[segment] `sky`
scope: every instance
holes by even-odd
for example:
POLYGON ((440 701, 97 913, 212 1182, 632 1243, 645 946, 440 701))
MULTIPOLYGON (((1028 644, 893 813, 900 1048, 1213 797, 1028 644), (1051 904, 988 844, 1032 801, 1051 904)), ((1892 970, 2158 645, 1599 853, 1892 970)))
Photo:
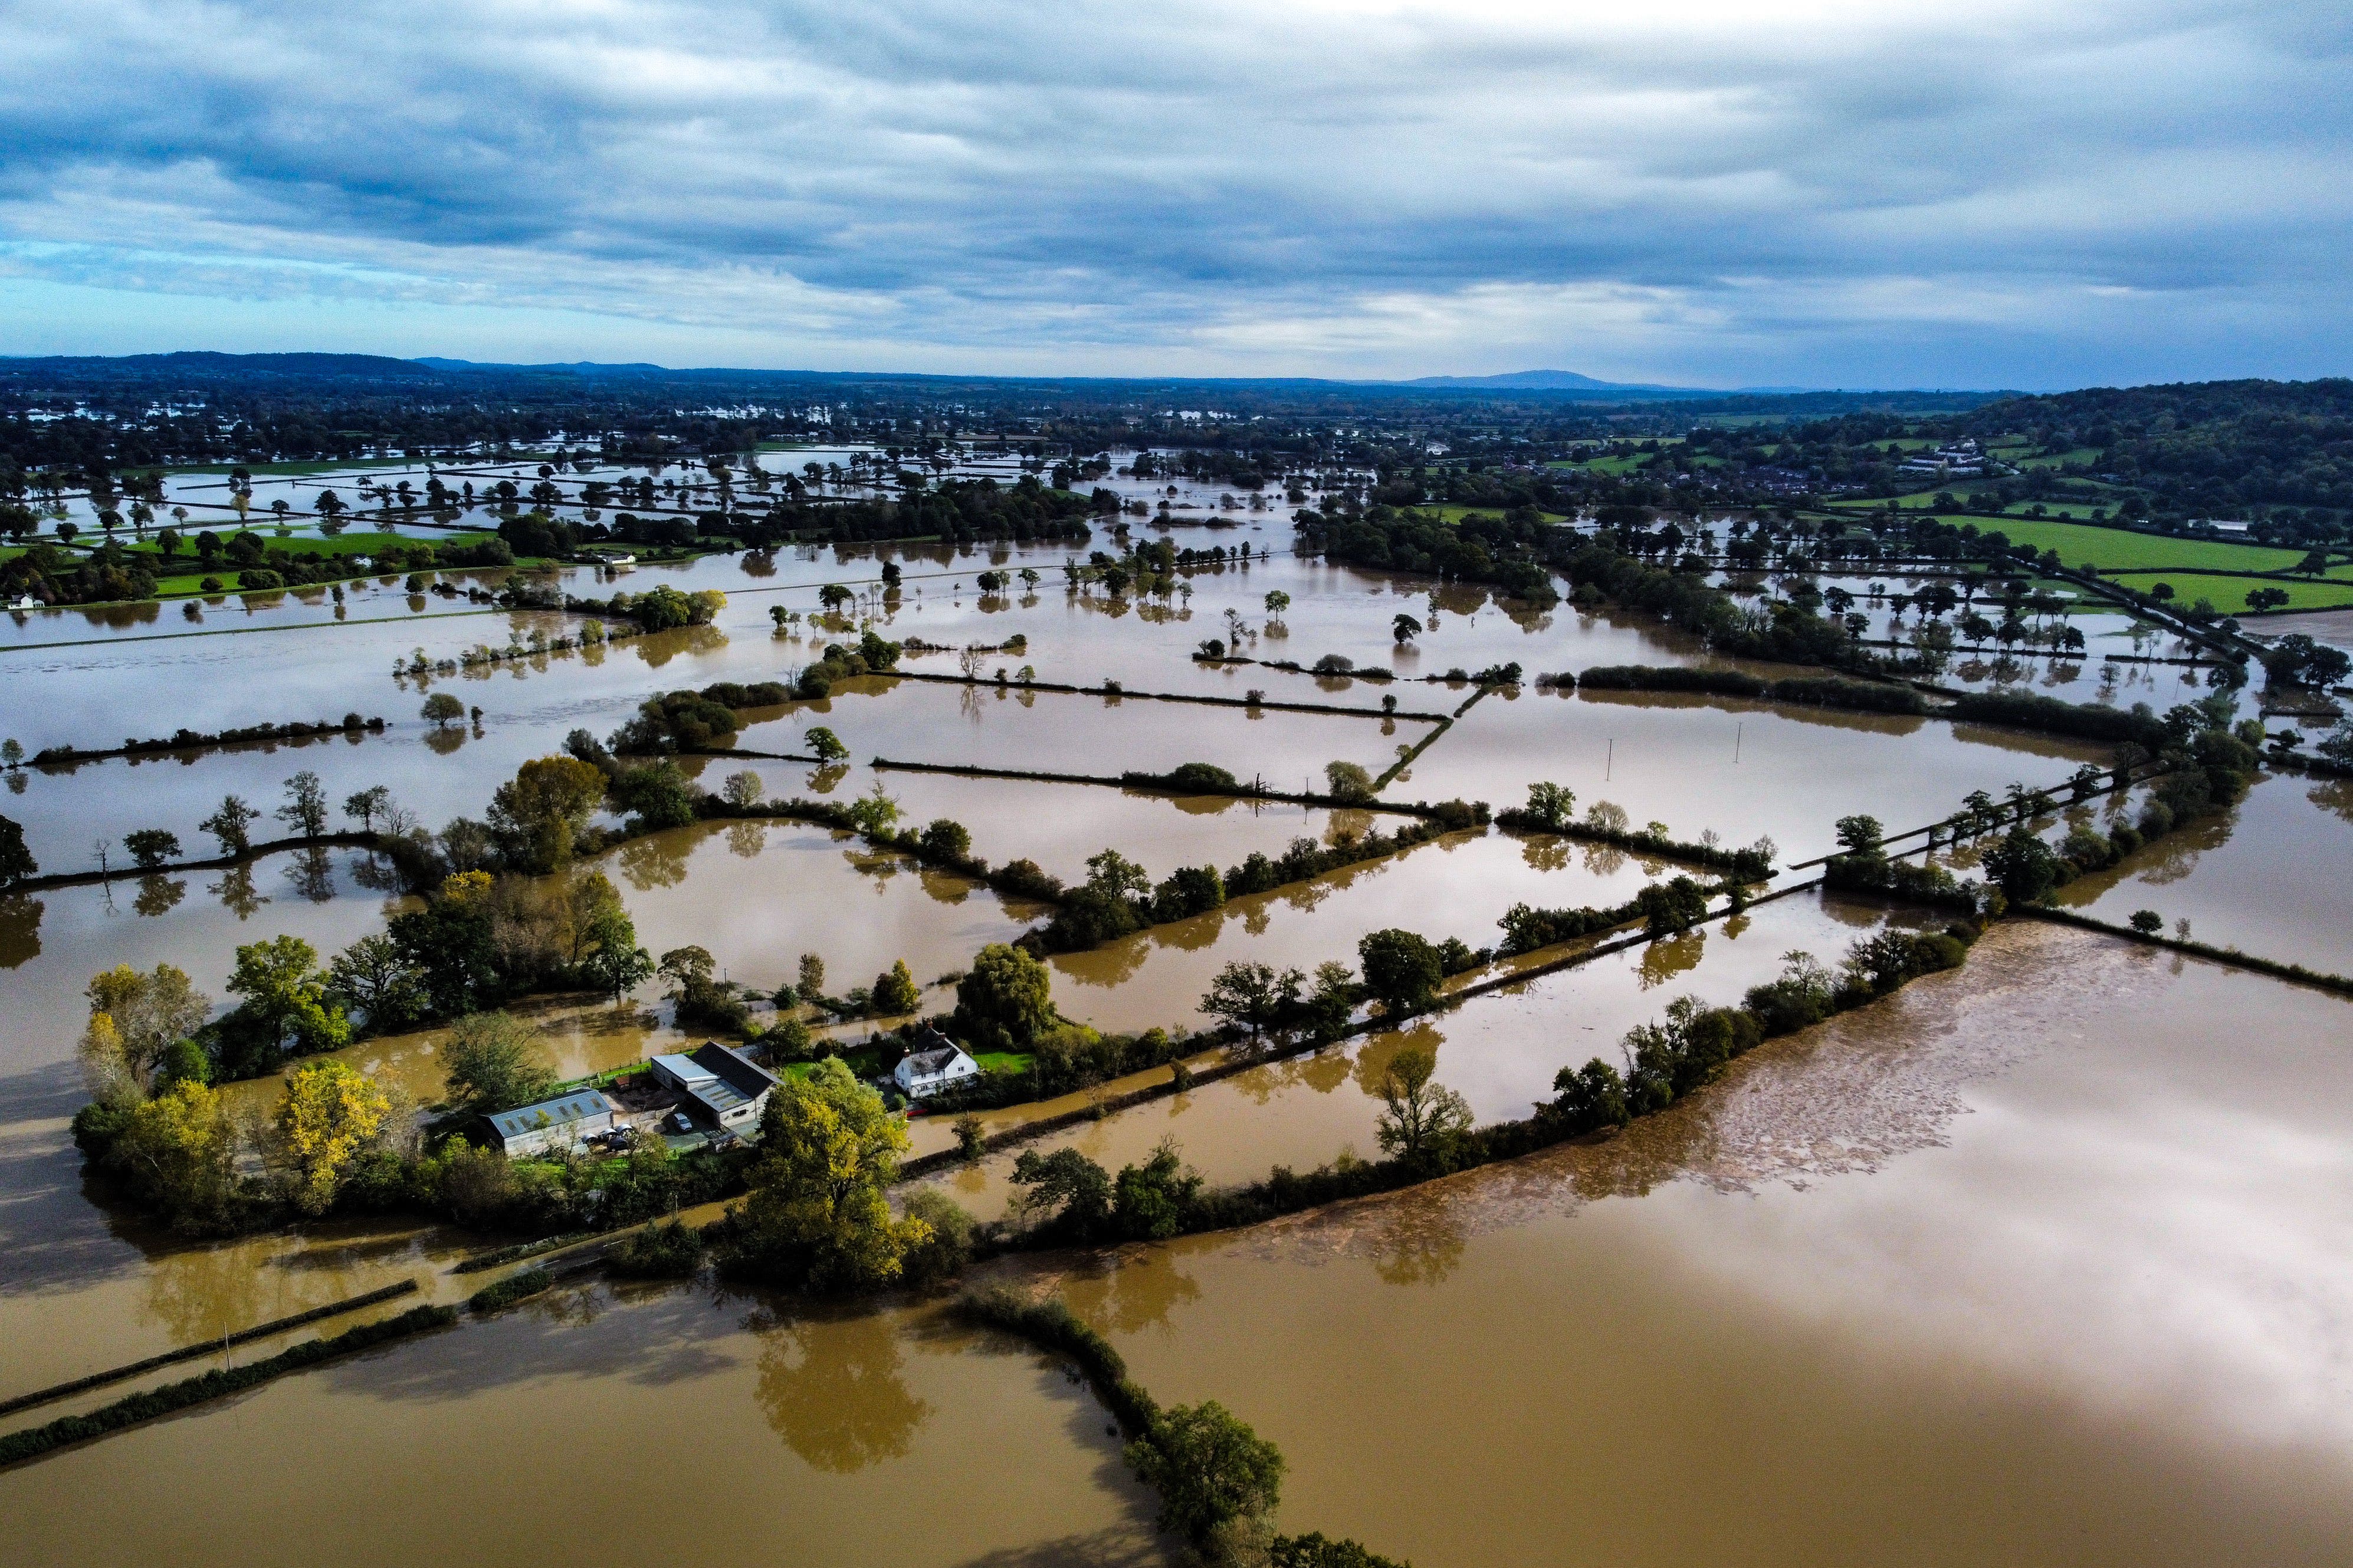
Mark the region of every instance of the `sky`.
POLYGON ((2353 7, 2339 0, 1802 0, 1567 2, 867 0, 9 0, 0 17, 0 353, 321 350, 470 358, 969 374, 1389 377, 1557 368, 1610 379, 1703 385, 2052 387, 2353 371, 2353 7))

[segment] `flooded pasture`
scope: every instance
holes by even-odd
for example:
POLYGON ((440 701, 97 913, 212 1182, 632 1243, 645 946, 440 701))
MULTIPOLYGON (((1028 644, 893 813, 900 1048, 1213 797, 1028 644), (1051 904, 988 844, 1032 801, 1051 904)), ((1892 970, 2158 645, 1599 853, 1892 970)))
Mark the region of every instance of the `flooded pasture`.
MULTIPOLYGON (((989 1264, 987 1276, 1061 1290, 1164 1402, 1219 1398, 1281 1446, 1291 1465, 1281 1520, 1427 1563, 1883 1563, 1891 1542, 1934 1563, 2336 1562, 2353 1554, 2350 1372, 2347 1002, 2082 932, 2009 921, 1950 973, 1744 1058, 1720 1083, 1611 1137, 1237 1234, 989 1264)), ((311 589, 0 618, 8 736, 30 751, 279 721, 384 715, 385 732, 7 771, 0 805, 47 872, 121 868, 123 835, 160 827, 209 855, 199 822, 232 793, 270 811, 298 769, 316 773, 331 803, 381 784, 427 826, 483 815, 494 788, 579 729, 606 739, 658 692, 791 678, 828 642, 922 638, 902 669, 980 683, 870 677, 743 716, 734 756, 681 759, 704 788, 749 771, 769 798, 891 799, 907 826, 952 818, 993 865, 1025 858, 1072 885, 1111 847, 1159 877, 1411 821, 1378 812, 875 766, 885 762, 1103 777, 1206 762, 1281 791, 1320 791, 1334 761, 1380 774, 1423 741, 1382 799, 1517 805, 1542 781, 1683 840, 1776 841, 1783 867, 1829 852, 1838 817, 1867 813, 1895 832, 1949 816, 1970 791, 2054 785, 2106 748, 1981 726, 1676 695, 1475 687, 1465 673, 1712 661, 1694 640, 1649 619, 1302 559, 1271 503, 1213 483, 1113 474, 1105 484, 1151 510, 1134 534, 1230 554, 1151 599, 1066 580, 1067 545, 811 547, 547 574, 573 595, 712 587, 729 595, 714 623, 583 650, 531 652, 581 619, 409 591, 405 574, 311 589), (459 658, 480 644, 522 656, 414 677, 396 664, 459 658), (849 747, 845 763, 801 763, 819 725, 849 747), (419 716, 431 692, 480 710, 444 726, 419 716)), ((670 1287, 572 1279, 522 1308, 329 1366, 0 1474, 11 1552, 27 1562, 493 1562, 541 1543, 540 1519, 585 1521, 557 1549, 586 1560, 1035 1564, 1168 1561, 1098 1405, 1052 1361, 950 1323, 936 1297, 818 1305, 702 1279, 670 1287), (370 1504, 316 1477, 321 1433, 370 1504)), ((487 1277, 450 1270, 511 1238, 410 1219, 337 1218, 221 1241, 170 1234, 84 1173, 70 1137, 90 976, 116 964, 180 966, 221 1010, 237 946, 290 934, 332 956, 405 907, 380 857, 345 847, 1 896, 0 1399, 407 1279, 454 1303, 487 1277)), ((1683 994, 1729 1005, 1803 951, 1834 967, 1857 939, 1951 918, 1807 890, 1044 1134, 1115 1172, 1168 1141, 1214 1184, 1377 1154, 1381 1074, 1410 1045, 1482 1123, 1514 1118, 1683 994)), ((1051 912, 818 826, 706 820, 583 858, 612 881, 649 952, 702 946, 723 979, 770 994, 815 952, 841 993, 906 962, 929 1015, 953 1007, 952 977, 1051 912)), ((1311 972, 1388 927, 1486 948, 1511 906, 1612 906, 1688 868, 1588 843, 1466 831, 1048 961, 1060 1016, 1110 1032, 1202 1026, 1201 995, 1229 961, 1311 972)), ((2280 773, 2237 805, 2064 889, 2060 900, 2118 921, 2146 907, 2203 941, 2344 973, 2344 786, 2280 773)), ((2179 657, 2178 639, 2076 605, 2082 650, 1957 655, 1938 681, 2164 710, 2211 689, 2179 657)), ((517 1001, 544 1065, 573 1079, 694 1045, 657 979, 616 1000, 567 994, 517 1001)), ((426 1105, 446 1089, 443 1026, 360 1040, 341 1058, 426 1105)), ((1925 575, 1814 575, 1851 595, 1869 637, 1916 637, 1925 575)), ((1015 1212, 1010 1152, 926 1178, 983 1220, 1015 1212)), ((828 496, 872 493, 871 447, 765 452, 828 496)), ((981 1117, 1001 1131, 1170 1080, 1166 1068, 981 1117)), ((372 498, 399 482, 531 480, 535 463, 373 468, 372 498)), ((254 506, 355 486, 348 469, 256 476, 254 506)), ((184 475, 170 503, 234 514, 221 475, 184 475)), ((702 471, 663 472, 665 514, 709 501, 702 471)), ((975 450, 952 471, 1014 480, 1020 458, 975 450)), ((266 1115, 276 1078, 227 1088, 237 1115, 266 1115)), ((916 1116, 918 1153, 954 1145, 947 1116, 916 1116)), ((299 1330, 194 1365, 237 1363, 307 1336, 299 1330)), ((552 467, 570 491, 632 471, 552 467)))

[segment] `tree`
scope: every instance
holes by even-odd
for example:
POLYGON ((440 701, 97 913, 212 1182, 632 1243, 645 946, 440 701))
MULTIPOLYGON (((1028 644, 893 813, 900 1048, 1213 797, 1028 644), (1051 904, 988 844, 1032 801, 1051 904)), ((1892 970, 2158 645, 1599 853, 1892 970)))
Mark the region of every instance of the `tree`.
POLYGON ((899 1277, 907 1250, 929 1241, 933 1228, 920 1218, 892 1216, 885 1193, 910 1142, 903 1121, 885 1110, 880 1094, 859 1082, 839 1058, 827 1058, 807 1077, 787 1077, 774 1092, 763 1119, 761 1157, 749 1174, 749 1195, 728 1216, 729 1257, 737 1270, 818 1292, 878 1289, 899 1277))
POLYGON ((1217 973, 1198 1006, 1200 1012, 1248 1028, 1254 1037, 1275 1019, 1277 973, 1268 964, 1239 960, 1229 963, 1217 973))
POLYGON ((850 754, 849 749, 828 727, 815 726, 804 734, 804 742, 821 763, 833 763, 846 761, 850 754))
MULTIPOLYGON (((951 1025, 970 1048, 980 1051, 1027 1052, 1059 1020, 1050 997, 1050 974, 1046 966, 1025 950, 1001 943, 985 945, 957 988, 957 1001, 951 1025)), ((809 991, 806 959, 803 973, 805 993, 809 991)))
POLYGON ((38 865, 26 845, 21 824, 0 816, 0 889, 38 874, 38 865))
POLYGON ((237 857, 244 855, 249 847, 248 826, 262 815, 234 795, 228 795, 214 815, 199 823, 200 829, 216 837, 220 842, 225 856, 237 857))
POLYGON ((757 773, 745 770, 729 775, 723 784, 723 796, 730 805, 741 810, 756 806, 765 795, 765 784, 757 773))
POLYGON ((818 596, 822 606, 829 613, 837 613, 855 597, 852 590, 844 585, 837 584, 828 584, 820 589, 818 596))
POLYGON ((939 818, 929 823, 922 833, 920 841, 926 855, 937 859, 961 861, 970 857, 971 837, 968 829, 952 819, 939 818))
POLYGON ((920 994, 905 960, 897 960, 890 970, 878 976, 871 992, 871 1007, 876 1015, 888 1016, 913 1014, 921 1006, 920 994))
POLYGON ((538 1059, 537 1042, 529 1027, 511 1015, 501 1011, 469 1015, 458 1020, 440 1049, 445 1076, 445 1097, 451 1105, 485 1114, 547 1100, 559 1081, 554 1068, 538 1059))
POLYGON ((440 728, 444 728, 465 716, 465 706, 459 699, 447 692, 434 692, 427 698, 421 709, 421 717, 440 728))
POLYGON ((1235 1521, 1270 1514, 1277 1506, 1285 1463, 1279 1450, 1213 1399, 1194 1406, 1174 1406, 1162 1413, 1146 1434, 1127 1445, 1124 1456, 1133 1473, 1161 1497, 1160 1526, 1202 1545, 1235 1521))
POLYGON ((1205 1182, 1198 1172, 1184 1165, 1173 1135, 1164 1137, 1144 1163, 1124 1165, 1113 1184, 1113 1224, 1118 1234, 1130 1240, 1165 1240, 1178 1234, 1205 1182))
POLYGON ((1392 627, 1394 641, 1400 645, 1409 643, 1425 629, 1420 622, 1409 615, 1400 614, 1394 617, 1392 627))
POLYGON ((1457 1091, 1434 1082, 1435 1057, 1432 1051, 1417 1044, 1400 1047, 1384 1068, 1377 1089, 1385 1108, 1377 1120, 1377 1137, 1383 1151, 1418 1167, 1446 1166, 1460 1138, 1471 1129, 1473 1121, 1468 1104, 1457 1091))
POLYGON ((1033 1149, 1024 1149, 1017 1158, 1009 1181, 1028 1190, 1018 1199, 1021 1212, 1043 1225, 1060 1226, 1082 1241, 1100 1233, 1111 1218, 1113 1184, 1103 1167, 1076 1149, 1064 1148, 1042 1154, 1033 1149))
POLYGON ((106 1163, 122 1173, 143 1198, 169 1216, 176 1228, 201 1232, 227 1228, 237 1205, 238 1141, 235 1124, 221 1096, 200 1081, 185 1078, 131 1111, 106 1154, 106 1163))
POLYGON ((1371 799, 1375 794, 1372 776, 1362 765, 1345 761, 1335 761, 1327 764, 1325 771, 1329 795, 1345 802, 1358 802, 1371 799))
POLYGON ((2014 826, 2001 841, 1985 853, 1982 864, 2012 903, 2040 902, 2058 885, 2060 863, 2055 854, 2025 825, 2014 826))
POLYGON ((656 965, 647 950, 638 945, 632 920, 617 901, 596 910, 586 923, 585 938, 590 948, 575 966, 581 980, 598 991, 617 998, 653 975, 656 965))
POLYGON ((330 1209, 353 1163, 383 1136, 394 1109, 391 1098, 375 1081, 340 1060, 323 1060, 299 1067, 287 1075, 286 1086, 272 1121, 273 1151, 283 1169, 291 1201, 305 1214, 319 1215, 330 1209))
POLYGON ((821 956, 812 952, 799 955, 797 964, 797 978, 798 993, 804 997, 814 997, 823 994, 826 967, 821 956))
POLYGON ((317 971, 317 952, 308 942, 290 934, 237 948, 237 963, 226 989, 245 999, 223 1026, 261 1048, 261 1065, 270 1065, 289 1047, 300 1055, 334 1050, 349 1043, 349 1025, 341 1008, 331 1004, 326 993, 326 976, 317 971))
POLYGON ((1644 917, 1646 933, 1654 937, 1689 929, 1705 918, 1707 911, 1706 889, 1688 876, 1678 876, 1662 884, 1651 884, 1639 891, 1634 901, 1644 917))
POLYGON ((568 755, 555 754, 523 762, 513 779, 496 789, 488 814, 488 822, 511 864, 543 875, 570 861, 579 836, 605 798, 607 775, 594 765, 568 755))
POLYGON ((329 972, 331 991, 364 1013, 370 1031, 382 1033, 410 1021, 420 1012, 424 998, 416 964, 401 944, 384 933, 361 937, 332 962, 329 972))
POLYGON ((1841 817, 1836 824, 1836 840, 1849 855, 1872 858, 1881 858, 1883 827, 1879 819, 1865 814, 1841 817))
POLYGON ((1278 590, 1268 593, 1263 601, 1265 611, 1271 616, 1280 616, 1291 606, 1292 599, 1288 594, 1278 590))
POLYGON ((100 1035, 111 1037, 124 1069, 141 1079, 147 1078, 174 1045, 195 1033, 210 1013, 210 999, 194 988, 186 973, 167 963, 144 975, 125 963, 95 975, 86 988, 93 1026, 105 1019, 100 1035))
POLYGON ((2161 931, 2164 923, 2161 916, 2154 910, 2145 909, 2135 911, 2129 918, 2129 924, 2133 930, 2144 935, 2155 935, 2161 931))
POLYGON ((1114 848, 1107 847, 1088 858, 1089 888, 1107 898, 1125 900, 1141 899, 1149 892, 1151 885, 1149 874, 1142 866, 1127 858, 1114 848))
POLYGON ((1430 1004, 1444 977, 1443 963, 1438 948, 1416 933, 1391 927, 1366 934, 1357 945, 1366 987, 1393 1015, 1412 1011, 1430 1004))
POLYGON ((391 818, 396 809, 390 790, 385 785, 375 785, 356 792, 347 796, 342 809, 347 817, 360 821, 364 832, 374 833, 375 819, 379 817, 391 818))
POLYGON ((1570 824, 1573 819, 1575 794, 1565 786, 1546 781, 1529 785, 1526 811, 1544 827, 1556 831, 1570 824))
POLYGON ((145 870, 153 870, 182 856, 183 848, 175 834, 161 829, 140 829, 124 836, 124 845, 137 865, 145 870))
POLYGON ((681 771, 668 758, 659 762, 628 768, 611 780, 608 788, 613 809, 630 815, 630 830, 638 833, 689 825, 698 819, 697 795, 681 771))
POLYGON ((288 804, 279 808, 275 815, 294 828, 300 837, 318 837, 326 832, 328 816, 327 800, 320 778, 313 771, 302 770, 288 780, 284 787, 288 804))
POLYGON ((1549 1110, 1565 1119, 1573 1129, 1581 1131, 1606 1126, 1623 1126, 1631 1119, 1625 1084, 1617 1068, 1595 1057, 1581 1069, 1564 1068, 1557 1072, 1553 1085, 1557 1097, 1549 1110))
POLYGON ((716 968, 715 959, 707 950, 698 945, 687 945, 664 952, 659 958, 658 972, 664 979, 682 990, 709 986, 712 983, 716 968))

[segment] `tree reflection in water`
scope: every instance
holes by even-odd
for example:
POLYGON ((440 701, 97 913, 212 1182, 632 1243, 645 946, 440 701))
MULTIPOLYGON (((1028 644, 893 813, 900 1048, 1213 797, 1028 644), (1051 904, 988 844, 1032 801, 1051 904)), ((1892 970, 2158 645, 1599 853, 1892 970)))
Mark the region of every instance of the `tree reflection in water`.
POLYGON ((45 909, 44 902, 23 894, 0 895, 0 969, 15 969, 38 956, 41 952, 38 930, 45 909))
POLYGON ((872 1314, 828 1319, 787 1320, 764 1308, 748 1325, 762 1340, 755 1396, 770 1426, 795 1454, 818 1470, 839 1474, 852 1473, 883 1459, 905 1457, 916 1431, 932 1415, 932 1405, 909 1394, 900 1375, 903 1359, 897 1333, 887 1318, 872 1314))
POLYGON ((1641 988, 1648 992, 1696 967, 1704 952, 1707 933, 1704 929, 1695 929, 1672 937, 1652 942, 1643 948, 1638 970, 1641 988))
POLYGON ((134 911, 140 916, 152 918, 164 914, 175 907, 185 896, 187 883, 160 875, 149 875, 140 879, 139 890, 133 901, 134 911))
POLYGON ((248 866, 237 866, 224 872, 221 881, 210 885, 208 889, 223 906, 242 921, 248 920, 263 905, 270 901, 258 894, 248 866))
POLYGON ((336 894, 332 857, 324 848, 314 847, 296 853, 285 868, 285 876, 303 899, 313 903, 324 903, 332 900, 336 894))
POLYGON ((1460 1267, 1466 1246, 1465 1234, 1447 1205, 1429 1205, 1400 1208, 1378 1234, 1369 1238, 1375 1272, 1390 1285, 1439 1285, 1460 1267))

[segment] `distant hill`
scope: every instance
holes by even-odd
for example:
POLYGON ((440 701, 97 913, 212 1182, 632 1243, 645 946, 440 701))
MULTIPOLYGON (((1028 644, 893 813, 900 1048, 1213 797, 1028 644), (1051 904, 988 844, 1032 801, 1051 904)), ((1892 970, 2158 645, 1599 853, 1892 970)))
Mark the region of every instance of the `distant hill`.
MULTIPOLYGON (((408 363, 447 372, 530 373, 561 373, 584 375, 603 374, 681 374, 654 363, 640 362, 612 363, 595 362, 573 362, 533 363, 514 363, 474 361, 435 356, 421 356, 408 363)), ((789 373, 725 371, 714 373, 739 376, 789 373)))
POLYGON ((1514 373, 1476 376, 1437 375, 1414 378, 1402 384, 1407 385, 1476 389, 1568 390, 1603 392, 1687 393, 1695 390, 1658 384, 1609 383, 1577 373, 1556 370, 1533 370, 1514 373))
POLYGON ((1745 387, 1729 390, 1683 387, 1657 384, 1628 384, 1603 381, 1577 373, 1546 369, 1479 376, 1425 376, 1394 384, 1438 389, 1552 391, 1587 393, 1620 398, 1706 398, 1731 395, 1782 395, 1801 394, 1816 389, 1796 386, 1745 387))
POLYGON ((275 353, 236 354, 207 351, 182 351, 170 353, 118 356, 49 356, 0 358, 0 371, 18 375, 60 374, 109 379, 182 376, 201 379, 230 377, 351 377, 410 380, 428 379, 434 373, 423 363, 377 355, 319 353, 275 353))

